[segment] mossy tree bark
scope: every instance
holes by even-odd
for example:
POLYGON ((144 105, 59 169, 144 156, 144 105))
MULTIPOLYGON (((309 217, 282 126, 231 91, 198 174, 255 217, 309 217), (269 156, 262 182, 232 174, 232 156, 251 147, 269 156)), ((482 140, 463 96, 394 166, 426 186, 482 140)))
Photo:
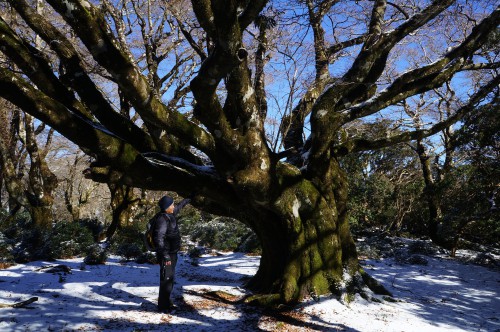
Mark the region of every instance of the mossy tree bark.
MULTIPOLYGON (((281 302, 289 303, 306 296, 315 296, 328 293, 339 295, 347 292, 346 282, 354 286, 359 270, 356 249, 347 222, 345 206, 347 196, 337 196, 332 192, 325 195, 311 180, 307 179, 296 170, 294 174, 288 174, 291 170, 289 166, 280 165, 277 170, 279 193, 269 210, 260 209, 251 225, 255 230, 262 244, 262 257, 259 271, 249 284, 250 288, 269 295, 249 299, 265 303, 281 302)), ((358 279, 357 288, 361 285, 358 279)), ((345 187, 345 183, 338 184, 345 187)))
MULTIPOLYGON (((387 82, 381 79, 388 66, 391 52, 404 38, 425 26, 452 6, 453 0, 423 2, 423 7, 408 14, 401 6, 387 14, 387 8, 394 5, 384 0, 374 0, 361 36, 343 39, 329 46, 323 28, 326 15, 334 15, 333 6, 348 6, 341 13, 355 5, 349 2, 329 1, 305 1, 303 23, 311 29, 313 37, 314 76, 291 112, 282 118, 280 138, 286 150, 274 150, 269 142, 265 125, 270 108, 266 95, 265 74, 266 61, 261 61, 267 47, 266 30, 272 26, 258 24, 256 75, 252 76, 249 45, 244 37, 253 22, 265 21, 261 14, 269 1, 192 1, 192 16, 182 18, 196 20, 183 24, 178 11, 169 12, 168 6, 160 7, 168 22, 184 39, 175 39, 176 47, 188 47, 199 61, 191 63, 191 70, 178 61, 177 67, 190 72, 188 88, 185 80, 168 81, 169 75, 162 76, 160 48, 145 46, 147 69, 140 67, 142 58, 135 59, 119 24, 111 27, 107 24, 118 17, 108 1, 104 11, 85 0, 49 0, 45 1, 65 20, 66 27, 83 43, 77 46, 53 24, 33 10, 25 0, 7 0, 10 5, 26 23, 51 49, 58 66, 39 56, 40 51, 0 18, 0 50, 25 76, 3 65, 0 69, 0 95, 53 128, 78 145, 95 160, 85 174, 96 181, 115 185, 174 191, 182 195, 198 193, 192 203, 209 212, 233 217, 245 223, 254 230, 261 241, 263 253, 259 270, 248 286, 260 293, 251 299, 261 303, 294 302, 309 294, 321 295, 326 293, 349 294, 359 291, 363 284, 374 285, 360 269, 348 222, 346 177, 341 168, 340 158, 348 153, 377 149, 433 135, 458 120, 479 102, 490 102, 485 98, 499 85, 500 77, 492 74, 490 80, 474 86, 476 92, 446 119, 417 130, 412 129, 371 139, 346 135, 343 128, 359 119, 399 105, 408 98, 440 87, 461 71, 486 67, 470 62, 500 21, 500 9, 494 8, 468 32, 468 36, 450 46, 432 63, 423 63, 387 82), (86 67, 81 47, 119 93, 111 98, 105 94, 86 67), (330 68, 347 48, 358 45, 359 51, 351 65, 340 78, 331 77, 330 68), (178 86, 171 101, 165 101, 159 89, 162 82, 178 86), (112 100, 124 100, 134 112, 133 117, 116 110, 112 100), (305 127, 310 126, 311 134, 304 140, 305 127), (181 113, 192 104, 192 113, 181 113), (191 100, 182 100, 188 90, 191 100), (398 17, 395 21, 385 17, 398 17)), ((141 33, 154 39, 147 19, 141 21, 141 33)), ((187 56, 184 61, 194 61, 195 56, 187 56)))
POLYGON ((37 135, 43 131, 44 126, 35 129, 34 120, 30 115, 19 111, 12 105, 2 103, 1 118, 4 125, 3 132, 0 138, 0 163, 5 181, 5 186, 9 195, 9 200, 14 203, 10 214, 15 214, 22 207, 29 213, 34 224, 42 229, 50 229, 54 220, 52 208, 54 202, 53 193, 58 183, 56 176, 50 170, 46 161, 46 157, 53 130, 48 131, 46 143, 44 147, 37 140, 37 135), (25 167, 26 159, 29 159, 29 169, 26 173, 25 167), (14 109, 8 117, 8 108, 14 109))
POLYGON ((118 185, 113 183, 109 183, 108 186, 111 196, 111 200, 112 220, 106 231, 106 237, 109 241, 118 229, 119 229, 130 224, 134 215, 134 209, 140 201, 140 198, 136 197, 132 187, 128 186, 118 185))

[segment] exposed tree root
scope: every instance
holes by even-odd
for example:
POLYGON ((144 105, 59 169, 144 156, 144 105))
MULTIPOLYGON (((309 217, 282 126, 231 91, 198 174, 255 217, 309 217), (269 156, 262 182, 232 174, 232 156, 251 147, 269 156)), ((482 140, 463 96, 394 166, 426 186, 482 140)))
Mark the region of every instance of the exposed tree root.
POLYGON ((278 306, 283 303, 282 302, 280 294, 279 294, 273 293, 275 294, 257 294, 249 296, 243 299, 243 303, 260 306, 265 307, 274 307, 278 306))
MULTIPOLYGON (((382 302, 382 300, 392 302, 396 301, 393 297, 392 293, 388 290, 379 282, 360 267, 358 271, 349 282, 347 281, 346 285, 340 289, 338 293, 336 293, 340 302, 347 304, 354 299, 355 294, 359 294, 363 298, 369 301, 382 302), (372 296, 374 295, 382 295, 382 299, 372 296)), ((248 304, 264 307, 273 308, 280 307, 284 305, 293 305, 293 303, 283 304, 283 297, 277 293, 271 294, 256 294, 248 296, 242 299, 241 302, 248 304)))
POLYGON ((391 292, 389 291, 379 282, 362 269, 360 268, 359 272, 360 272, 362 278, 367 287, 376 294, 379 295, 384 295, 392 297, 393 296, 391 292))

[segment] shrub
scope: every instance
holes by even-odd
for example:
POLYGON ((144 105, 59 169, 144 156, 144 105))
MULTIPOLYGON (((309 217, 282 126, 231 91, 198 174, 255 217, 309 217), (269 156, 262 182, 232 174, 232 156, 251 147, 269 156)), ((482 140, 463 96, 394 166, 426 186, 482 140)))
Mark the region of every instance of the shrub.
POLYGON ((189 234, 192 240, 197 242, 202 246, 206 246, 218 250, 228 250, 232 251, 250 249, 255 249, 256 237, 252 237, 253 232, 248 228, 242 224, 232 219, 224 218, 217 218, 205 223, 198 223, 189 234))
POLYGON ((98 219, 92 218, 85 218, 83 219, 79 219, 77 222, 83 227, 89 230, 91 233, 93 237, 95 242, 98 242, 100 236, 104 229, 104 224, 100 221, 98 219))
POLYGON ((140 256, 143 252, 143 250, 135 243, 122 243, 118 245, 115 253, 123 257, 128 260, 135 259, 140 256))
POLYGON ((6 264, 14 262, 14 257, 12 254, 13 247, 14 241, 7 238, 4 234, 0 232, 0 264, 6 264))
POLYGON ((138 257, 140 254, 147 251, 144 244, 143 239, 143 232, 145 229, 145 221, 143 228, 141 224, 134 224, 118 229, 116 233, 111 240, 111 252, 129 259, 138 257))
POLYGON ((84 259, 84 263, 88 265, 96 265, 105 264, 106 261, 108 257, 107 251, 102 247, 98 244, 92 244, 87 250, 87 254, 85 258, 84 259))
POLYGON ((54 258, 47 256, 47 251, 49 244, 49 232, 46 230, 42 230, 38 228, 32 224, 28 226, 30 227, 23 228, 20 234, 19 242, 15 246, 12 253, 17 263, 24 263, 35 260, 44 259, 51 260, 54 258))
POLYGON ((78 222, 57 222, 50 233, 47 245, 45 256, 48 258, 70 258, 81 255, 86 252, 84 251, 95 242, 92 232, 88 228, 84 227, 78 222))

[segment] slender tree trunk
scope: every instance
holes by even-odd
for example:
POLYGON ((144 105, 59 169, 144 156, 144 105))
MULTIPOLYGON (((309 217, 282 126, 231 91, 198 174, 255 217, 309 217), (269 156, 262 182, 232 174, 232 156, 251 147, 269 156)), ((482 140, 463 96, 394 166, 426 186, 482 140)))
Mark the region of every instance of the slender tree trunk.
POLYGON ((436 242, 439 242, 439 224, 441 217, 440 197, 437 189, 437 185, 432 173, 431 162, 424 145, 421 140, 417 140, 417 149, 416 149, 420 162, 425 186, 423 192, 425 200, 427 203, 429 213, 428 222, 428 234, 431 239, 436 242))
POLYGON ((108 240, 112 238, 116 231, 118 229, 128 224, 133 213, 132 209, 136 205, 139 200, 135 199, 132 188, 127 186, 119 185, 108 183, 111 195, 112 221, 110 225, 106 231, 106 236, 108 240))
POLYGON ((30 190, 26 192, 27 197, 30 204, 28 208, 35 224, 40 227, 47 229, 51 227, 53 221, 52 208, 54 200, 53 193, 58 184, 58 179, 49 168, 45 159, 47 151, 41 150, 38 145, 34 126, 33 119, 30 115, 25 114, 25 127, 24 140, 26 144, 26 149, 29 154, 31 163, 30 164, 29 176, 30 190))

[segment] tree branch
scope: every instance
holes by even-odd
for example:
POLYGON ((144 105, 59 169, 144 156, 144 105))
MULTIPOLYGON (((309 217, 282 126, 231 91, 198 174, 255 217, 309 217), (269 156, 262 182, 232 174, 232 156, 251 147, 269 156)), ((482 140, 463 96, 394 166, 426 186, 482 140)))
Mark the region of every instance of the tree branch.
POLYGON ((216 37, 216 27, 214 23, 214 14, 211 7, 211 0, 197 0, 195 1, 191 1, 194 12, 198 21, 207 34, 211 39, 216 37))
POLYGON ((490 81, 479 89, 469 100, 468 102, 459 109, 451 116, 445 120, 438 123, 427 129, 422 129, 404 133, 380 139, 373 140, 361 139, 354 139, 342 144, 333 147, 332 149, 336 155, 344 155, 355 152, 378 149, 404 142, 425 138, 435 134, 441 131, 455 123, 461 119, 486 97, 490 93, 500 85, 500 76, 496 76, 490 81))
POLYGON ((376 96, 362 103, 349 108, 342 112, 344 118, 341 122, 344 124, 358 118, 373 114, 386 107, 401 101, 410 96, 430 90, 441 85, 451 78, 458 71, 463 70, 466 59, 472 55, 474 51, 480 48, 494 30, 490 28, 497 26, 500 22, 500 9, 496 9, 491 15, 486 18, 472 30, 471 34, 459 45, 447 53, 440 59, 426 66, 412 70, 400 76, 386 89, 382 91, 376 96))
POLYGON ((406 19, 409 19, 410 17, 402 7, 392 2, 387 2, 387 4, 393 6, 395 8, 404 15, 406 19))
POLYGON ((68 111, 65 105, 49 97, 39 90, 35 88, 25 81, 18 75, 11 72, 7 69, 0 67, 0 85, 3 97, 33 116, 46 123, 86 151, 92 151, 104 161, 109 163, 118 165, 125 168, 134 162, 135 157, 137 153, 133 147, 107 131, 99 125, 68 111))
POLYGON ((308 9, 308 16, 313 31, 314 41, 315 69, 315 80, 308 88, 304 96, 293 109, 290 115, 283 117, 280 128, 283 134, 283 141, 285 149, 296 153, 291 155, 286 159, 291 163, 297 165, 302 163, 300 155, 300 151, 304 144, 303 139, 303 132, 304 122, 306 118, 312 110, 314 104, 326 85, 330 80, 330 76, 328 67, 329 63, 329 56, 331 55, 326 48, 325 44, 324 31, 322 27, 322 22, 327 11, 333 6, 334 2, 330 1, 325 1, 321 3, 322 7, 319 11, 316 11, 313 1, 309 0, 306 2, 308 9))
POLYGON ((200 56, 200 60, 203 61, 205 60, 207 56, 203 50, 199 46, 195 41, 190 33, 184 28, 182 23, 176 18, 179 27, 181 32, 195 52, 200 56))
POLYGON ((41 52, 34 47, 23 41, 8 25, 0 16, 0 44, 1 52, 11 59, 42 91, 51 96, 56 96, 73 112, 91 120, 93 117, 88 110, 75 99, 73 94, 58 79, 54 74, 49 64, 43 56, 41 52))
MULTIPOLYGON (((140 151, 150 151, 154 149, 154 145, 149 136, 133 123, 116 112, 91 79, 82 65, 82 61, 78 53, 69 40, 53 26, 34 10, 23 0, 8 0, 11 4, 29 25, 58 55, 66 70, 63 76, 71 85, 79 95, 87 110, 91 110, 98 120, 110 130, 120 137, 131 137, 130 142, 136 146, 140 151)), ((44 83, 38 87, 47 93, 44 83)), ((77 103, 75 98, 71 95, 72 103, 77 103)), ((54 95, 48 95, 54 98, 54 95)))
POLYGON ((222 204, 237 198, 224 179, 220 177, 216 171, 210 167, 197 166, 182 159, 154 153, 141 154, 130 145, 90 121, 68 112, 65 106, 47 96, 7 69, 0 68, 0 87, 4 98, 49 125, 97 159, 93 165, 89 174, 94 180, 106 182, 110 181, 127 185, 132 185, 150 189, 167 190, 182 192, 188 188, 199 192, 222 204))
POLYGON ((492 63, 473 63, 466 65, 463 66, 460 71, 478 70, 489 69, 496 69, 500 68, 500 62, 496 62, 492 63))
POLYGON ((240 28, 242 31, 246 29, 257 17, 264 8, 268 1, 269 0, 255 0, 251 1, 248 1, 248 4, 244 10, 239 16, 240 28))
POLYGON ((119 86, 127 95, 131 103, 144 121, 158 127, 162 126, 171 134, 180 138, 204 152, 210 156, 214 151, 213 139, 211 135, 195 124, 191 122, 178 112, 167 108, 155 94, 138 68, 116 46, 105 19, 100 11, 87 1, 69 0, 47 0, 51 5, 66 21, 81 39, 91 53, 94 59, 112 75, 119 86))
MULTIPOLYGON (((309 154, 310 158, 316 158, 322 155, 330 147, 334 137, 327 134, 338 129, 345 122, 339 121, 338 116, 335 112, 344 109, 352 104, 372 97, 376 91, 376 82, 385 69, 387 58, 391 49, 402 39, 411 32, 416 30, 434 18, 452 4, 454 0, 434 1, 420 12, 413 16, 391 32, 379 35, 370 35, 351 67, 338 83, 334 84, 323 93, 316 103, 312 111, 311 124, 313 131, 324 134, 315 135, 311 141, 313 153, 309 154), (329 136, 331 141, 323 139, 329 136)), ((373 28, 377 27, 374 22, 373 28)), ((379 5, 384 4, 380 1, 379 5)))
POLYGON ((368 31, 368 35, 371 37, 372 36, 380 35, 382 32, 382 27, 384 16, 386 10, 387 4, 387 0, 375 0, 375 3, 373 7, 372 12, 371 18, 368 31))
POLYGON ((351 46, 359 45, 363 43, 367 40, 368 36, 365 35, 345 41, 337 43, 331 46, 327 49, 327 53, 329 58, 333 57, 333 55, 346 48, 353 47, 351 46))

